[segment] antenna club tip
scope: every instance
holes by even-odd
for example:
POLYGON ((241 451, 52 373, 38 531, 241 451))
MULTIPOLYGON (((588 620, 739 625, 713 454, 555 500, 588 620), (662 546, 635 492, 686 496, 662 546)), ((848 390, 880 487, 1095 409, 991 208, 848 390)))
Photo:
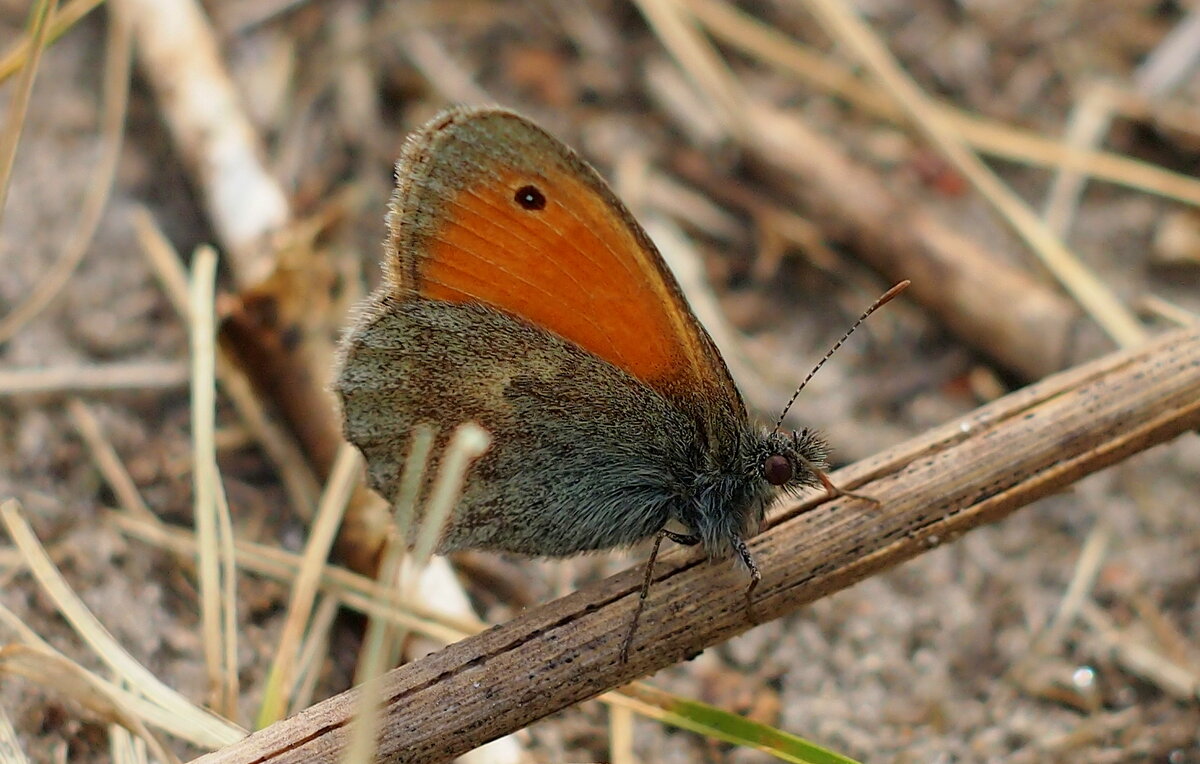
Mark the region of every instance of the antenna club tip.
POLYGON ((912 282, 908 279, 904 279, 893 286, 878 300, 877 305, 882 305, 888 302, 897 296, 910 286, 912 282))

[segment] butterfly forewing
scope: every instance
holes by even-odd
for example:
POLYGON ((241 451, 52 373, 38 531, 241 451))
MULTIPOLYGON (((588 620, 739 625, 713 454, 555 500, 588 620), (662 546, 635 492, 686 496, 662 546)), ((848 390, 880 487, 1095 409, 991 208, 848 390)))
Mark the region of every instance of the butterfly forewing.
POLYGON ((389 257, 398 298, 408 293, 443 302, 480 302, 552 332, 621 369, 667 397, 685 404, 703 397, 703 406, 725 405, 739 415, 742 404, 721 358, 685 303, 677 285, 646 235, 596 172, 559 141, 518 115, 498 109, 453 110, 412 137, 398 166, 398 184, 390 218, 389 257))

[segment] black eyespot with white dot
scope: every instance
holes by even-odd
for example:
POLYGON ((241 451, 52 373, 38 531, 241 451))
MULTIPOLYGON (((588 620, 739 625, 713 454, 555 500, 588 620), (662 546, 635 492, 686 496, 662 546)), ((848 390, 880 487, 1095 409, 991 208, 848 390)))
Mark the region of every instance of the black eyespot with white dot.
POLYGON ((536 186, 530 185, 525 185, 518 189, 514 195, 514 201, 525 210, 532 211, 538 211, 545 208, 547 201, 545 196, 536 186))

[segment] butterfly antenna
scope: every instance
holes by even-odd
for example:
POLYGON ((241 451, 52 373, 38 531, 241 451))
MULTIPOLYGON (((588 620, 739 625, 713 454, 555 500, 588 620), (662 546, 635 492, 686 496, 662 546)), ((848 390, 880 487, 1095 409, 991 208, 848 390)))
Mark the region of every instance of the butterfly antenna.
POLYGON ((786 404, 775 425, 776 431, 780 428, 788 412, 802 390, 828 360, 847 340, 868 316, 900 294, 910 285, 911 280, 904 280, 894 285, 871 305, 862 314, 837 342, 830 349, 802 381, 786 404))

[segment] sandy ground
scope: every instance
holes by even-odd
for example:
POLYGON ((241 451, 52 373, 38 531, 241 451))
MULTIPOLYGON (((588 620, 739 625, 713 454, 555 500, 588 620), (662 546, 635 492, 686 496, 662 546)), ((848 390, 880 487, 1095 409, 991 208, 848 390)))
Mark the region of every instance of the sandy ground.
MULTIPOLYGON (((1200 443, 1193 434, 1130 460, 965 538, 654 676, 653 685, 751 716, 856 758, 874 761, 1200 761, 1200 709, 1189 699, 1123 657, 1121 646, 1142 646, 1194 681, 1200 676, 1200 443), (1033 644, 1055 617, 1090 533, 1108 538, 1087 604, 1055 643, 1036 651, 1033 644)), ((265 143, 265 160, 302 216, 347 187, 356 194, 323 250, 375 282, 391 168, 405 134, 445 104, 447 81, 461 75, 488 98, 530 114, 584 152, 610 178, 620 160, 639 160, 703 197, 703 184, 682 180, 677 167, 697 167, 704 180, 803 216, 766 172, 669 106, 688 86, 635 7, 621 3, 263 3, 209 4, 226 62, 265 143)), ((1186 15, 1183 3, 1107 0, 1068 4, 871 2, 857 6, 924 90, 979 115, 1061 137, 1082 94, 1095 82, 1134 83, 1139 67, 1186 15)), ((4 393, 0 399, 0 497, 17 497, 74 589, 120 642, 166 682, 198 702, 206 698, 195 580, 171 554, 125 537, 105 518, 116 497, 102 483, 65 410, 63 393, 4 393)), ((136 205, 148 208, 181 253, 216 239, 193 179, 182 162, 143 74, 134 77, 125 134, 109 202, 86 256, 53 303, 0 347, 0 370, 92 366, 120 362, 187 362, 187 333, 139 252, 130 217, 136 205)), ((832 361, 796 404, 793 420, 825 429, 841 463, 874 453, 1024 383, 911 304, 891 308, 832 361)), ((810 250, 786 245, 773 261, 759 218, 709 193, 723 221, 713 228, 665 206, 699 250, 712 292, 768 380, 798 380, 885 282, 832 240, 833 262, 819 269, 810 250)), ((104 10, 92 14, 46 51, 20 145, 0 235, 0 314, 9 314, 64 251, 95 169, 106 21, 104 10)), ((809 124, 962 233, 1050 283, 1032 258, 918 138, 735 53, 728 60, 748 94, 799 109, 809 124)), ((1200 311, 1200 242, 1194 209, 1141 192, 1089 183, 1064 239, 1128 305, 1153 294, 1200 311), (1163 243, 1171 231, 1184 231, 1175 250, 1163 243)), ((169 523, 191 523, 189 396, 182 383, 83 394, 152 510, 169 523)), ((222 400, 217 419, 230 438, 219 459, 240 536, 297 550, 305 537, 268 459, 238 438, 237 418, 222 400)), ((34 761, 105 761, 105 730, 68 700, 20 679, 0 677, 0 702, 34 761)), ((522 601, 507 599, 468 577, 465 584, 489 620, 641 560, 645 550, 562 562, 501 559, 490 562, 522 601)), ((240 580, 242 724, 252 720, 288 599, 285 587, 246 575, 240 580)), ((609 760, 607 711, 587 703, 540 722, 518 736, 535 762, 609 760)), ((1116 118, 1102 145, 1188 176, 1200 165, 1200 136, 1152 119, 1116 118)), ((63 652, 97 668, 32 580, 0 546, 0 601, 63 652)), ((769 757, 638 719, 633 751, 646 762, 765 762, 769 757)), ((827 36, 804 11, 768 2, 751 4, 752 13, 836 60, 827 36)), ((339 622, 320 694, 347 687, 361 621, 339 622)), ((1036 210, 1046 197, 1051 172, 998 162, 996 169, 1036 210)), ((1185 114, 1200 114, 1200 79, 1194 68, 1157 101, 1185 114)), ((4 49, 23 31, 24 2, 0 3, 4 49)), ((786 400, 788 383, 773 381, 767 397, 786 400)))

